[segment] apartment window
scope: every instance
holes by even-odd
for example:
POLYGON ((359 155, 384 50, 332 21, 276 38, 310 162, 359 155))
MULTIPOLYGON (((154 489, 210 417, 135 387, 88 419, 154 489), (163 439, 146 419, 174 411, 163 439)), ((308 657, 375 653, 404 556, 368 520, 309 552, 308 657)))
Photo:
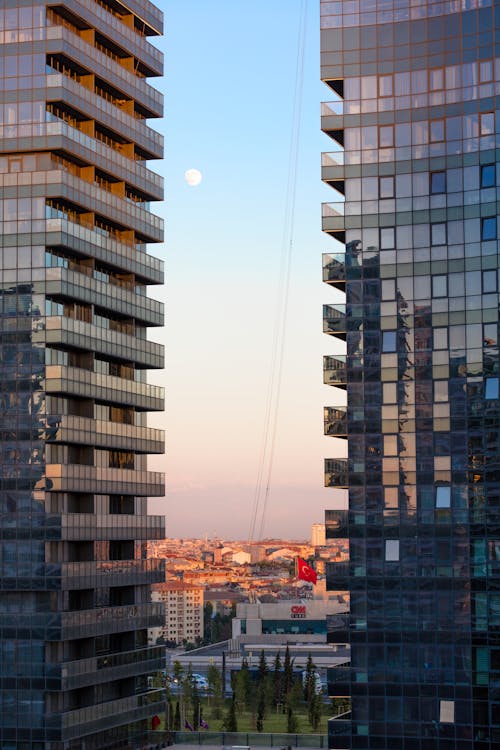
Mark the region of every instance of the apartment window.
POLYGON ((446 700, 440 700, 440 717, 439 719, 440 723, 454 723, 455 719, 454 701, 446 700))
POLYGON ((381 199, 386 198, 394 198, 394 177, 390 177, 381 177, 379 184, 379 195, 381 199))
POLYGON ((481 228, 481 239, 484 241, 492 240, 496 239, 497 233, 497 221, 496 217, 488 217, 482 219, 481 228))
POLYGON ((446 192, 446 171, 440 171, 438 172, 432 172, 430 176, 430 190, 431 194, 441 194, 446 192))
POLYGON ((492 270, 487 271, 483 271, 482 277, 483 287, 483 293, 491 293, 497 291, 497 272, 492 270))
POLYGON ((381 148, 386 147, 392 147, 394 144, 394 131, 393 126, 381 126, 379 129, 379 145, 381 148))
POLYGON ((385 561, 399 561, 399 540, 386 540, 385 545, 385 561))
POLYGON ((437 223, 435 224, 431 224, 431 244, 435 246, 436 245, 446 245, 446 223, 437 223))
POLYGON ((388 352, 396 352, 396 331, 384 331, 383 334, 382 351, 387 353, 388 352))
POLYGON ((395 245, 395 232, 394 227, 389 227, 387 228, 382 228, 380 231, 380 245, 381 249, 394 249, 395 245))
POLYGON ((486 165, 481 165, 481 188, 495 187, 496 181, 496 164, 490 164, 486 165))
POLYGON ((438 486, 436 489, 435 506, 437 509, 442 508, 451 508, 451 488, 448 486, 438 486))
POLYGON ((499 397, 499 378, 487 378, 485 382, 485 400, 497 400, 499 397))
POLYGON ((490 135, 494 134, 495 130, 495 119, 493 111, 488 113, 484 113, 480 115, 480 135, 490 135))
POLYGON ((432 277, 432 297, 443 297, 447 296, 447 275, 437 275, 432 277))
POLYGON ((439 142, 444 140, 444 131, 445 133, 444 124, 444 120, 432 120, 430 123, 430 138, 431 142, 439 142))
POLYGON ((433 348, 437 350, 448 349, 448 328, 433 328, 433 348))

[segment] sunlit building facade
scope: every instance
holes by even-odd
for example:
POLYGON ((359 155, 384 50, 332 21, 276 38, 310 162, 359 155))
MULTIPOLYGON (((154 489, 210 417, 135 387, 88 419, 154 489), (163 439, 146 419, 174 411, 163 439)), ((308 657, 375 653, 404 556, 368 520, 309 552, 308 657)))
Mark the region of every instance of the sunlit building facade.
POLYGON ((500 3, 487 0, 387 3, 376 0, 340 3, 321 1, 321 76, 330 89, 330 101, 322 106, 322 129, 331 139, 331 150, 322 157, 322 178, 333 190, 331 202, 323 206, 323 230, 331 236, 329 252, 324 257, 324 280, 332 287, 331 300, 324 308, 324 331, 346 343, 343 352, 337 344, 324 362, 325 381, 336 389, 325 412, 325 433, 347 441, 347 458, 326 459, 325 485, 346 490, 348 510, 326 512, 326 538, 349 538, 349 561, 327 565, 327 586, 350 593, 350 615, 329 617, 329 640, 351 642, 351 669, 330 670, 330 694, 351 699, 351 710, 329 724, 329 747, 387 750, 490 750, 500 747, 500 513, 498 305, 498 163, 500 72, 500 3))
POLYGON ((137 747, 164 703, 162 691, 148 691, 148 674, 162 666, 161 650, 147 645, 147 629, 162 621, 162 606, 151 602, 150 584, 165 579, 161 561, 146 559, 146 540, 163 536, 162 519, 147 515, 147 496, 163 495, 163 476, 147 470, 147 453, 163 453, 163 433, 147 427, 146 412, 163 409, 162 390, 146 383, 146 370, 163 366, 163 347, 147 340, 147 327, 163 325, 162 305, 146 296, 147 286, 163 282, 162 263, 147 251, 147 244, 162 242, 162 221, 149 211, 149 202, 162 199, 162 181, 145 163, 162 157, 162 139, 146 122, 162 115, 162 97, 145 79, 162 74, 162 55, 147 39, 162 32, 162 13, 147 0, 1 0, 0 7, 0 423, 1 584, 0 597, 0 749, 5 750, 57 750, 137 747))

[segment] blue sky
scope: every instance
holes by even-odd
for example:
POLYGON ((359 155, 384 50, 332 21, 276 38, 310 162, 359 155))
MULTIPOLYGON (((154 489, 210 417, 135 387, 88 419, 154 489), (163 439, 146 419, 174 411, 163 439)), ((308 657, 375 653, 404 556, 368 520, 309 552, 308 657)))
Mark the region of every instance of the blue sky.
MULTIPOLYGON (((286 194, 301 0, 256 0, 250 4, 224 0, 164 1, 166 36, 158 43, 165 52, 165 77, 160 85, 165 95, 165 160, 160 168, 166 180, 166 201, 157 211, 166 219, 166 243, 154 250, 166 261, 166 289, 151 289, 151 294, 166 301, 166 328, 150 335, 166 345, 166 372, 150 374, 150 380, 167 388, 166 414, 152 416, 149 424, 166 429, 166 455, 150 459, 150 468, 167 472, 167 498, 150 502, 152 511, 166 514, 167 536, 216 535, 244 539, 249 533, 262 439, 283 242, 286 194), (200 185, 192 188, 184 182, 184 171, 196 167, 204 175, 200 185)), ((339 394, 322 384, 322 355, 335 352, 335 342, 322 334, 322 303, 334 300, 334 293, 321 283, 321 254, 333 248, 321 231, 321 202, 332 198, 320 179, 320 152, 329 149, 328 139, 320 131, 320 101, 329 98, 328 90, 319 79, 319 1, 307 0, 305 64, 290 300, 274 466, 263 534, 308 538, 311 524, 323 520, 324 508, 335 506, 332 490, 323 489, 323 457, 335 455, 334 440, 322 436, 322 406, 339 403, 339 394)))

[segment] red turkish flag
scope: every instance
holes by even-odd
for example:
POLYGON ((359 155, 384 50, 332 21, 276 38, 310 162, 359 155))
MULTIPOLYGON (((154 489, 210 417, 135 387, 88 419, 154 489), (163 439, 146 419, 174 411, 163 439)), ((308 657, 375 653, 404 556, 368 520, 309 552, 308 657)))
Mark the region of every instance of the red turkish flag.
POLYGON ((314 569, 306 563, 300 556, 297 560, 297 578, 303 580, 316 584, 317 580, 317 575, 314 569))
POLYGON ((154 715, 151 720, 151 726, 152 730, 156 730, 161 723, 161 721, 158 715, 154 715))

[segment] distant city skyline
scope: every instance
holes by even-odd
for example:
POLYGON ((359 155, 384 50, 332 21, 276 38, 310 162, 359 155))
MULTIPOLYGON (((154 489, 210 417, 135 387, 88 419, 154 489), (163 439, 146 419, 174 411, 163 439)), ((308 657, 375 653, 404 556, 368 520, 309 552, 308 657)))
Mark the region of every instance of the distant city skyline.
MULTIPOLYGON (((193 3, 165 3, 166 37, 157 42, 166 53, 166 75, 162 85, 166 99, 166 156, 163 169, 166 180, 166 200, 162 213, 166 221, 166 244, 160 254, 166 261, 166 290, 152 292, 166 301, 166 330, 150 334, 166 345, 166 372, 150 381, 166 386, 167 412, 149 419, 152 426, 166 428, 166 455, 150 460, 151 469, 166 471, 167 498, 149 503, 153 511, 166 514, 166 535, 203 535, 215 529, 218 534, 246 538, 249 532, 262 436, 281 254, 300 10, 300 3, 258 0, 250 6, 197 0, 193 3), (197 168, 204 178, 197 187, 186 184, 185 171, 197 168)), ((289 316, 275 457, 264 535, 308 536, 312 523, 322 521, 325 507, 331 507, 331 493, 323 488, 323 457, 331 454, 331 442, 323 436, 323 408, 329 391, 322 384, 322 355, 326 352, 321 331, 321 306, 327 295, 321 284, 318 259, 326 248, 319 225, 319 204, 331 196, 321 183, 319 155, 328 138, 320 133, 320 101, 325 94, 319 81, 319 3, 308 2, 303 97, 289 316)))

